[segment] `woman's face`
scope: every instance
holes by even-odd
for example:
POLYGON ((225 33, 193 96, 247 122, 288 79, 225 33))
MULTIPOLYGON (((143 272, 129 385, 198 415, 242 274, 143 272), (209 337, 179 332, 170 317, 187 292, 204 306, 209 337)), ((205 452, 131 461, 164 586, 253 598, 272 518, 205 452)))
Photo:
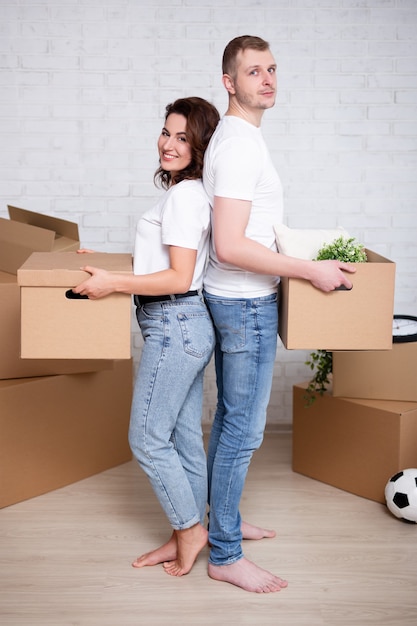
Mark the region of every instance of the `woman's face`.
POLYGON ((184 169, 191 163, 192 157, 191 147, 187 140, 186 131, 187 120, 184 116, 176 113, 171 113, 167 118, 158 141, 158 149, 161 167, 165 170, 171 173, 172 178, 178 172, 184 169))

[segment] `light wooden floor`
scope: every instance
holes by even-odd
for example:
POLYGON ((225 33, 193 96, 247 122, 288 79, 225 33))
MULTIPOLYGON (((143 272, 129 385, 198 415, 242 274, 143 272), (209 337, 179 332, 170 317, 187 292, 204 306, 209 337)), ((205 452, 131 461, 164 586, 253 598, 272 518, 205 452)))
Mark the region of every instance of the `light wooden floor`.
POLYGON ((248 593, 234 586, 209 579, 206 573, 207 552, 203 552, 190 574, 182 578, 171 578, 159 566, 138 571, 129 566, 134 557, 165 540, 170 532, 144 476, 133 461, 65 488, 4 509, 0 511, 0 622, 2 626, 69 626, 198 625, 361 626, 417 626, 417 526, 406 524, 392 517, 384 506, 352 495, 294 473, 291 469, 291 435, 268 434, 262 447, 253 459, 241 509, 248 521, 277 529, 277 538, 245 543, 246 555, 262 566, 288 579, 289 588, 278 593, 261 595, 248 593))

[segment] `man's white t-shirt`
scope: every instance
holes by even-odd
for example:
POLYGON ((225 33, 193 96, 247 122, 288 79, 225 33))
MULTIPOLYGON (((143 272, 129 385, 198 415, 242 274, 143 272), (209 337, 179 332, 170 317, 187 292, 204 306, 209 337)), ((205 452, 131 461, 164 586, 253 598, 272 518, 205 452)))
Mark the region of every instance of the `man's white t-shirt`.
POLYGON ((134 262, 134 274, 139 275, 149 274, 170 268, 169 251, 169 245, 197 250, 197 259, 190 290, 197 290, 202 288, 204 274, 208 253, 210 229, 210 205, 201 180, 184 180, 169 188, 154 207, 144 213, 138 222, 135 241, 134 262))
MULTIPOLYGON (((203 184, 212 205, 214 196, 250 201, 252 205, 249 221, 246 230, 246 236, 260 243, 273 251, 277 251, 275 236, 273 225, 283 221, 283 199, 282 186, 259 128, 235 116, 224 116, 218 125, 211 139, 205 155, 204 165, 203 184)), ((238 297, 253 298, 275 293, 280 277, 248 272, 230 264, 220 263, 217 257, 213 240, 210 246, 209 262, 203 286, 210 294, 234 298, 238 297)))

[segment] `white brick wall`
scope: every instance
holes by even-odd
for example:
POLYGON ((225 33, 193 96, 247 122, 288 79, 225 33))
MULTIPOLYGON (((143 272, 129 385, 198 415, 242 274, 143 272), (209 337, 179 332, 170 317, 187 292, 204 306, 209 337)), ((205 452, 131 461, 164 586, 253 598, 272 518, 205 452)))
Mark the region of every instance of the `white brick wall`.
MULTIPOLYGON (((264 116, 264 133, 285 187, 287 224, 294 227, 345 227, 367 246, 397 261, 395 313, 417 314, 417 2, 413 0, 0 0, 0 215, 5 216, 8 203, 79 222, 83 245, 104 251, 123 252, 131 250, 136 219, 158 194, 151 181, 157 164, 155 144, 166 104, 179 96, 200 95, 211 100, 224 112, 226 99, 220 78, 221 54, 226 43, 237 34, 257 34, 269 40, 278 63, 279 95, 277 105, 264 116)), ((292 384, 308 378, 304 351, 289 352, 279 347, 268 424, 290 424, 292 384)), ((211 365, 206 378, 205 421, 211 421, 215 402, 215 382, 211 365)), ((140 351, 139 335, 134 336, 135 356, 140 351)))

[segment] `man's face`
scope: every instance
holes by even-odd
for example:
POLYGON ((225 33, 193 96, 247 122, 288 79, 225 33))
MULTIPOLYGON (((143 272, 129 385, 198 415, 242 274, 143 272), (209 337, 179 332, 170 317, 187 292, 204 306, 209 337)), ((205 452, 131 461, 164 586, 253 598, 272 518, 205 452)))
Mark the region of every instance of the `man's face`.
POLYGON ((274 58, 269 50, 261 51, 249 49, 239 53, 236 60, 236 76, 232 80, 232 92, 241 106, 245 108, 261 110, 265 110, 272 107, 275 103, 277 83, 276 76, 276 64, 274 58))

